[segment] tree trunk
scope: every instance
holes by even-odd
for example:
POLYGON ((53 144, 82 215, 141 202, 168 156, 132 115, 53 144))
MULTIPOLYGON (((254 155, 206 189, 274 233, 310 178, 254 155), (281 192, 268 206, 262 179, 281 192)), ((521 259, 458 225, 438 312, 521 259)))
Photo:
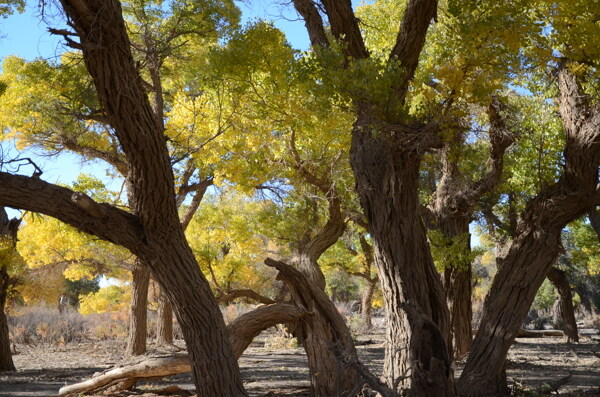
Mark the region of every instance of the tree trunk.
POLYGON ((285 281, 296 304, 301 308, 312 314, 300 322, 293 328, 293 333, 301 342, 307 355, 311 380, 311 396, 320 396, 324 397, 347 395, 356 385, 360 379, 356 371, 344 365, 337 355, 336 350, 341 351, 353 361, 359 362, 350 331, 333 303, 319 286, 303 274, 285 263, 268 258, 265 262, 268 266, 275 267, 279 272, 279 277, 285 281))
POLYGON ((402 140, 414 135, 426 140, 427 131, 418 131, 425 126, 408 127, 403 125, 391 126, 373 120, 370 108, 359 109, 359 117, 354 127, 351 149, 351 163, 354 171, 362 207, 369 222, 375 245, 375 262, 377 266, 385 304, 387 324, 386 331, 386 351, 383 376, 386 384, 400 392, 411 389, 409 394, 417 396, 433 395, 444 396, 453 394, 450 349, 446 341, 450 341, 449 315, 440 278, 435 269, 429 249, 425 230, 418 209, 418 184, 421 159, 420 153, 403 147, 402 140), (422 332, 420 318, 408 315, 402 305, 407 302, 415 306, 415 311, 428 320, 426 332, 422 332))
POLYGON ((550 270, 547 277, 557 289, 559 297, 557 301, 558 317, 568 342, 579 342, 577 326, 575 318, 571 287, 564 271, 553 267, 550 270))
POLYGON ((173 344, 173 314, 171 305, 161 287, 158 299, 157 321, 156 326, 156 343, 159 345, 169 345, 173 344))
POLYGON ((472 309, 472 270, 471 263, 465 264, 464 267, 455 267, 445 270, 449 273, 449 284, 447 287, 447 299, 450 310, 452 334, 453 338, 454 356, 456 358, 462 357, 468 353, 473 338, 472 331, 472 320, 473 316, 472 309))
POLYGON ((598 168, 600 161, 600 108, 589 106, 589 99, 579 84, 576 77, 569 72, 569 67, 565 63, 560 65, 558 76, 559 94, 559 107, 566 135, 564 172, 556 184, 545 189, 527 204, 516 230, 516 236, 507 255, 502 261, 484 305, 484 311, 479 330, 472 345, 471 351, 459 382, 461 396, 502 396, 508 393, 504 368, 507 353, 532 303, 536 293, 559 253, 562 229, 571 221, 580 216, 600 199, 597 192, 598 168))
POLYGON ((362 327, 364 332, 368 332, 372 327, 372 311, 373 297, 377 284, 377 279, 372 280, 367 280, 367 286, 363 292, 362 296, 361 305, 361 311, 362 327))
POLYGON ((10 262, 11 251, 16 250, 17 232, 20 220, 16 219, 9 220, 4 207, 0 207, 0 254, 4 251, 7 254, 5 259, 0 255, 0 371, 16 371, 13 361, 11 352, 7 317, 5 313, 5 307, 9 291, 14 287, 14 280, 9 276, 8 269, 13 263, 3 263, 2 258, 10 262))
MULTIPOLYGON (((472 265, 468 257, 467 253, 471 252, 470 242, 468 238, 464 241, 459 241, 465 245, 458 248, 465 254, 460 257, 468 260, 459 263, 454 257, 450 266, 444 270, 446 283, 445 284, 447 302, 450 311, 452 339, 455 358, 463 357, 469 350, 473 338, 472 331, 472 265)), ((462 236, 469 236, 469 218, 465 217, 449 217, 444 219, 438 220, 438 226, 446 238, 453 239, 462 236)))
POLYGON ((140 355, 146 353, 147 327, 147 311, 148 291, 150 275, 150 271, 148 267, 143 264, 137 259, 133 269, 132 292, 132 298, 130 312, 129 324, 128 341, 126 349, 126 354, 131 355, 140 355))
MULTIPOLYGON (((202 274, 182 230, 175 200, 174 176, 162 125, 162 120, 158 120, 147 97, 144 84, 131 52, 131 45, 123 17, 120 1, 112 0, 60 0, 70 25, 77 33, 78 44, 69 38, 68 42, 82 51, 85 65, 94 83, 100 104, 110 125, 114 130, 129 166, 128 185, 132 190, 133 202, 129 202, 133 215, 139 224, 128 248, 148 266, 173 305, 189 352, 197 394, 201 396, 246 396, 236 359, 233 354, 221 312, 212 294, 209 284, 202 274)), ((108 221, 109 209, 107 205, 88 205, 91 200, 78 203, 93 218, 108 221)), ((132 231, 112 229, 109 240, 114 241, 114 236, 132 231)), ((59 219, 65 218, 67 214, 58 214, 59 219)), ((46 206, 44 210, 52 212, 53 208, 46 206)))
POLYGON ((7 317, 5 313, 5 307, 8 290, 10 287, 9 275, 4 267, 0 267, 0 372, 5 371, 15 371, 16 369, 13 362, 10 347, 9 331, 7 317))

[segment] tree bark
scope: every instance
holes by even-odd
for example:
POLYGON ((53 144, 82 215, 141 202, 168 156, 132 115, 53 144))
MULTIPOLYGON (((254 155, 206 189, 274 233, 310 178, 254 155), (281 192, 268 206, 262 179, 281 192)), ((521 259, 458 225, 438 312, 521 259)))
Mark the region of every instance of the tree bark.
MULTIPOLYGON (((365 110, 354 126, 351 150, 351 161, 357 182, 357 188, 361 203, 369 222, 375 245, 375 262, 377 266, 386 308, 386 350, 383 375, 385 383, 399 391, 410 390, 413 395, 430 395, 429 383, 440 384, 439 375, 444 373, 443 388, 437 391, 437 395, 452 395, 452 378, 449 355, 451 351, 445 342, 450 340, 449 315, 440 278, 435 269, 429 249, 424 226, 419 215, 418 202, 418 182, 421 157, 418 153, 409 150, 395 139, 415 132, 407 126, 398 126, 395 134, 386 133, 381 124, 371 119, 371 111, 365 110), (415 333, 421 324, 418 319, 408 315, 403 308, 403 302, 409 302, 433 324, 428 333, 415 333), (444 371, 437 371, 438 363, 445 367, 444 371)), ((424 130, 420 137, 428 134, 424 130)))
POLYGON ((150 276, 150 269, 138 260, 136 260, 133 271, 132 290, 132 298, 130 310, 128 340, 126 350, 126 354, 131 355, 140 355, 146 353, 147 329, 147 313, 148 291, 150 276))
MULTIPOLYGON (((5 307, 9 291, 14 287, 14 281, 8 273, 8 269, 9 263, 0 263, 0 372, 5 371, 16 371, 13 361, 11 352, 7 317, 5 313, 5 307)), ((6 212, 4 208, 0 206, 0 250, 16 250, 17 232, 20 220, 16 219, 9 220, 6 212)))
POLYGON ((8 290, 10 288, 9 275, 4 267, 0 267, 0 372, 5 371, 15 371, 16 369, 13 362, 11 352, 7 317, 5 313, 5 307, 8 290))
POLYGON ((561 232, 564 226, 598 203, 597 181, 600 157, 600 106, 589 106, 589 99, 580 86, 576 77, 569 72, 567 65, 562 63, 558 74, 559 96, 559 109, 566 134, 565 163, 563 174, 556 184, 545 189, 527 204, 516 230, 516 236, 507 255, 502 261, 484 305, 484 311, 480 326, 459 382, 459 390, 463 396, 502 396, 508 393, 506 382, 505 363, 507 353, 532 303, 536 293, 560 251, 561 232))
POLYGON ((297 270, 283 262, 267 258, 265 262, 268 266, 276 268, 279 272, 278 278, 286 283, 295 302, 300 308, 311 313, 310 317, 306 318, 294 327, 293 334, 298 337, 306 352, 309 363, 309 368, 311 380, 311 395, 325 397, 329 396, 346 395, 354 388, 360 379, 358 373, 353 369, 345 367, 336 355, 334 347, 348 355, 354 361, 359 361, 350 332, 342 317, 324 291, 312 280, 297 270))
POLYGON ((571 287, 564 271, 556 268, 552 267, 548 273, 547 277, 555 287, 558 293, 559 297, 557 301, 558 309, 558 317, 561 323, 564 332, 568 342, 579 342, 578 332, 576 320, 575 318, 571 287))
POLYGON ((92 78, 106 116, 118 139, 129 166, 128 183, 134 199, 130 206, 142 229, 140 238, 129 249, 148 265, 173 305, 190 354, 197 394, 204 396, 222 395, 233 396, 246 395, 242 384, 238 366, 232 352, 221 313, 211 292, 209 284, 202 274, 181 228, 175 198, 174 178, 162 127, 162 120, 158 120, 146 95, 145 89, 132 55, 120 3, 115 0, 61 0, 70 25, 76 30, 79 43, 69 43, 81 49, 86 67, 92 78))
POLYGON ((173 344, 173 314, 171 305, 166 295, 161 288, 158 299, 157 321, 156 328, 156 343, 159 345, 169 345, 173 344))
POLYGON ((363 292, 361 302, 362 305, 361 310, 361 315, 363 331, 367 332, 372 329, 372 314, 373 296, 377 285, 378 279, 367 280, 367 286, 363 292))

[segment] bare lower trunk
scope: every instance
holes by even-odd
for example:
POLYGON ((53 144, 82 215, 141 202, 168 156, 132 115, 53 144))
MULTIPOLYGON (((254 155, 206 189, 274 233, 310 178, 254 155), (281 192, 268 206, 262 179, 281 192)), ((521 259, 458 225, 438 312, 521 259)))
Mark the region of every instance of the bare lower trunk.
POLYGON ((363 292, 361 304, 362 304, 361 311, 362 325, 363 331, 368 332, 372 327, 372 311, 373 297, 377 282, 376 280, 372 280, 368 282, 367 286, 363 292))
POLYGON ((536 293, 546 276, 547 272, 557 256, 560 230, 542 241, 537 241, 532 235, 514 241, 512 247, 495 277, 492 287, 486 298, 484 311, 478 332, 473 344, 459 384, 461 396, 508 396, 505 368, 506 355, 532 303, 536 293), (528 267, 529 271, 522 271, 528 267), (510 315, 506 314, 510 309, 510 315))
POLYGON ((557 289, 559 297, 557 303, 558 317, 568 342, 579 342, 577 324, 575 318, 571 288, 568 280, 564 271, 553 267, 548 274, 548 278, 557 289))
POLYGON ((7 318, 5 312, 5 307, 7 295, 7 290, 9 282, 9 276, 4 268, 0 268, 0 371, 15 371, 16 369, 13 362, 11 353, 7 318))
POLYGON ((221 312, 213 297, 208 282, 198 271, 198 266, 182 235, 181 239, 169 240, 169 234, 183 233, 178 223, 175 229, 162 235, 154 244, 153 259, 163 266, 155 266, 152 271, 173 307, 184 336, 196 382, 196 393, 200 396, 242 396, 246 395, 239 374, 239 368, 232 349, 221 312), (185 249, 179 244, 186 244, 185 249))
POLYGON ((294 268, 282 262, 267 259, 265 263, 269 266, 275 267, 280 272, 278 277, 285 280, 296 305, 312 314, 296 325, 292 331, 302 344, 307 355, 311 380, 311 395, 325 397, 347 395, 356 385, 360 379, 356 371, 344 365, 337 355, 336 350, 341 351, 353 361, 357 362, 358 358, 349 329, 333 303, 319 286, 294 268))
POLYGON ((150 271, 148 267, 144 265, 137 259, 133 269, 132 292, 132 299, 130 311, 128 339, 126 354, 131 355, 140 355, 146 353, 147 327, 147 299, 150 275, 150 271))
POLYGON ((159 345, 167 345, 173 343, 173 314, 171 305, 166 295, 161 289, 159 294, 158 301, 156 332, 156 343, 159 345))
POLYGON ((453 395, 450 350, 447 343, 450 339, 449 315, 440 278, 435 269, 418 209, 418 183, 421 158, 418 153, 404 150, 396 140, 405 133, 409 134, 415 131, 405 126, 397 126, 398 130, 393 135, 380 131, 371 118, 368 109, 363 109, 364 113, 355 124, 351 149, 351 162, 357 182, 357 188, 361 203, 369 222, 375 245, 375 262, 377 266, 385 304, 387 324, 386 333, 386 349, 383 376, 386 384, 404 394, 410 389, 409 395, 420 396, 431 395, 442 396, 453 395), (409 316, 402 305, 409 302, 420 316, 409 316), (425 319, 427 332, 422 330, 425 319))
POLYGON ((450 281, 448 286, 447 297, 450 310, 454 352, 455 358, 460 358, 468 353, 472 340, 472 319, 473 315, 472 308, 472 288, 471 279, 472 269, 470 263, 465 263, 463 268, 459 268, 455 267, 447 270, 450 274, 450 281))
POLYGON ((516 236, 507 255, 502 261, 484 305, 484 312, 478 332, 459 382, 461 396, 502 396, 508 393, 504 368, 507 353, 526 315, 538 289, 547 275, 559 252, 562 229, 571 221, 577 218, 598 201, 597 191, 600 134, 600 108, 589 108, 588 98, 574 75, 569 70, 566 64, 561 64, 558 75, 559 91, 559 108, 566 134, 565 161, 563 174, 556 184, 545 189, 527 204, 516 230, 516 236))

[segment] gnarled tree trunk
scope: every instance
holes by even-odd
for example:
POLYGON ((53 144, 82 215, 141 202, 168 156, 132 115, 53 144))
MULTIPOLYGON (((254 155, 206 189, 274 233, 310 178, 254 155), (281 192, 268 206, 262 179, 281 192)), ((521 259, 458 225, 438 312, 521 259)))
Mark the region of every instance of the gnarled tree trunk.
POLYGON ((552 267, 548 273, 547 278, 549 279, 556 289, 559 297, 557 301, 558 316, 568 342, 579 342, 577 324, 575 318, 571 287, 564 271, 556 268, 552 267))
POLYGON ((361 314, 363 332, 364 330, 366 332, 372 329, 372 312, 373 298, 376 287, 378 282, 377 278, 367 281, 367 285, 362 295, 361 304, 361 314))
MULTIPOLYGON (((13 361, 11 352, 7 317, 5 313, 5 307, 9 291, 14 287, 14 281, 8 273, 8 267, 12 264, 0 262, 0 371, 16 371, 13 361)), ((11 251, 16 249, 17 235, 17 230, 21 220, 15 219, 9 220, 6 212, 4 208, 0 206, 0 249, 6 253, 7 258, 2 258, 0 254, 0 259, 9 260, 11 251)))
POLYGON ((293 330, 294 335, 298 337, 305 349, 309 363, 311 382, 311 396, 328 396, 347 395, 361 379, 355 370, 344 365, 337 355, 336 350, 344 352, 351 360, 358 362, 358 358, 349 329, 332 302, 321 287, 307 276, 283 262, 268 258, 264 263, 279 270, 279 277, 285 281, 297 306, 312 314, 296 325, 293 330))
POLYGON ((400 126, 394 135, 383 132, 366 111, 356 123, 352 141, 351 160, 357 182, 357 187, 362 206, 368 219, 375 244, 375 262, 377 266, 386 308, 386 348, 383 377, 386 383, 399 391, 410 389, 413 395, 452 395, 451 351, 445 341, 450 341, 449 316, 440 279, 435 269, 429 249, 425 230, 418 212, 418 182, 421 159, 419 154, 402 148, 393 136, 401 136, 408 127, 400 126), (420 314, 419 318, 408 315, 403 306, 404 302, 410 302, 420 314), (430 319, 428 332, 415 332, 420 325, 421 316, 430 319))
POLYGON ((129 327, 126 351, 126 354, 133 355, 140 355, 146 353, 147 327, 147 313, 148 291, 150 276, 150 271, 148 267, 141 263, 138 258, 134 264, 132 286, 132 299, 130 309, 129 327))
POLYGON ((575 219, 598 202, 597 184, 600 159, 600 107, 590 105, 588 97, 579 84, 576 77, 569 72, 567 64, 563 62, 558 73, 559 97, 559 108, 566 134, 565 163, 563 175, 555 185, 545 189, 529 202, 522 215, 516 231, 516 236, 506 256, 502 261, 484 305, 484 311, 480 326, 459 383, 461 396, 501 396, 507 394, 505 363, 507 352, 515 337, 541 284, 548 273, 559 252, 561 232, 567 223, 575 219))

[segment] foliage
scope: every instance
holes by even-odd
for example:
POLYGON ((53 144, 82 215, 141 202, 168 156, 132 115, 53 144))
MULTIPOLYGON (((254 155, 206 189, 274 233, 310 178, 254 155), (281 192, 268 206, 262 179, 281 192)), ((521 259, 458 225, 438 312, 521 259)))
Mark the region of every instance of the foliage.
POLYGON ((431 251, 434 261, 437 270, 441 272, 447 269, 455 268, 461 271, 466 270, 466 266, 469 266, 476 258, 485 252, 482 248, 476 247, 473 249, 470 248, 470 233, 463 234, 450 238, 446 236, 438 229, 428 230, 428 237, 430 244, 431 251))
POLYGON ((111 285, 100 289, 96 292, 92 292, 80 298, 80 313, 84 315, 95 313, 101 313, 125 311, 128 307, 131 297, 131 292, 128 286, 111 285))
POLYGON ((558 297, 555 290, 553 286, 549 280, 545 279, 538 291, 531 308, 538 310, 547 310, 551 309, 554 303, 558 297))

